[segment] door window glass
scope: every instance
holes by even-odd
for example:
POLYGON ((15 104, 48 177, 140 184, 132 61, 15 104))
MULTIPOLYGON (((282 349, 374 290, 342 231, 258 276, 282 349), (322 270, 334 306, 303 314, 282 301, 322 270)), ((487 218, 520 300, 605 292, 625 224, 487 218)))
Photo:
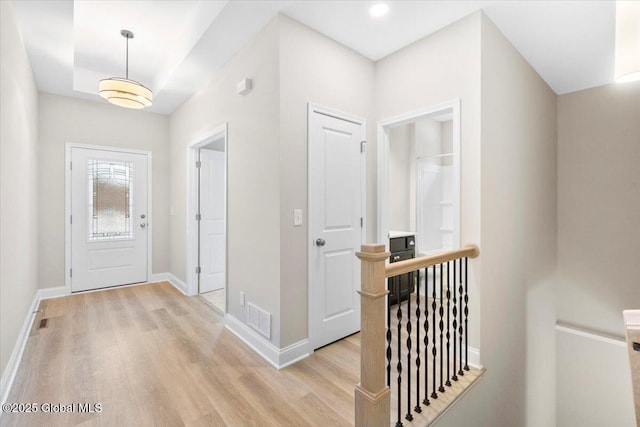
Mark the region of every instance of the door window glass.
POLYGON ((133 238, 133 196, 133 162, 89 159, 88 164, 88 221, 88 237, 90 241, 133 238))

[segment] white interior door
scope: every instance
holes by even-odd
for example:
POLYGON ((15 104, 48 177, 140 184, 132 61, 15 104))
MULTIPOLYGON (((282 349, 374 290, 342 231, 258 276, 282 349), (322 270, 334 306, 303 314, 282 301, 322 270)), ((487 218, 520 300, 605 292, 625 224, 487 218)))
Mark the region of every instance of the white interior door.
POLYGON ((148 155, 117 151, 72 147, 71 152, 70 179, 71 191, 71 270, 70 275, 72 292, 147 281, 148 264, 148 245, 149 221, 147 208, 148 186, 148 155))
POLYGON ((225 287, 226 275, 225 269, 226 265, 225 207, 225 153, 208 149, 200 149, 200 212, 201 216, 200 227, 200 293, 221 289, 225 287))
POLYGON ((311 246, 310 267, 310 333, 313 347, 317 348, 342 338, 360 330, 360 299, 357 292, 360 288, 360 265, 355 255, 362 243, 363 229, 363 155, 361 147, 366 135, 364 123, 345 120, 317 112, 312 109, 309 116, 309 209, 311 246))

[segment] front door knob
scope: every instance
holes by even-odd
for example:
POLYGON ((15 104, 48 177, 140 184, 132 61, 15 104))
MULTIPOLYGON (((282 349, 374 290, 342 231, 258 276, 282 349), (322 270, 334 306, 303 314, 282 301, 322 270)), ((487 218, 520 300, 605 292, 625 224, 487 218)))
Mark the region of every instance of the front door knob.
POLYGON ((325 240, 321 238, 317 238, 319 239, 316 239, 315 244, 318 246, 324 246, 326 242, 325 241, 325 240))

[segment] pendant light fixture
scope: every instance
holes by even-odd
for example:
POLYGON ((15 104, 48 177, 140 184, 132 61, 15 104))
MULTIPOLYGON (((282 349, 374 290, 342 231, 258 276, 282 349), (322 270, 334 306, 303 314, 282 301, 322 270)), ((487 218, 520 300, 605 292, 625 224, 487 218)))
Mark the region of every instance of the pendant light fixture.
POLYGON ((126 40, 126 78, 115 77, 104 79, 99 82, 99 95, 111 103, 126 108, 142 109, 152 105, 153 97, 152 91, 136 81, 130 80, 128 74, 128 40, 134 38, 134 34, 131 31, 122 29, 121 34, 126 40))
POLYGON ((640 80, 640 2, 636 1, 616 1, 616 26, 615 49, 615 78, 616 82, 628 82, 636 80, 640 80))

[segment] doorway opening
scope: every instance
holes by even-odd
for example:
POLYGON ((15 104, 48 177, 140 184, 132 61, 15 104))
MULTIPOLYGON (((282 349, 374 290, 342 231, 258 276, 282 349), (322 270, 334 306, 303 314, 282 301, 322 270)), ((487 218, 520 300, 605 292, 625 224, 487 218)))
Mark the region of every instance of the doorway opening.
POLYGON ((205 137, 197 140, 190 145, 189 171, 190 181, 188 218, 189 230, 188 286, 190 295, 199 295, 217 311, 224 315, 226 311, 227 263, 227 143, 227 127, 223 125, 205 137))
MULTIPOLYGON (((384 242, 391 253, 390 263, 460 248, 460 100, 455 100, 378 123, 378 178, 378 242, 384 242)), ((400 282, 399 289, 391 290, 390 302, 394 304, 407 298, 415 289, 417 284, 423 293, 427 285, 425 275, 420 278, 420 283, 415 284, 407 279, 400 282)), ((438 268, 433 270, 437 276, 442 276, 438 268)))
POLYGON ((411 235, 415 237, 415 251, 418 256, 459 248, 460 244, 460 106, 459 99, 378 123, 378 242, 389 244, 389 238, 411 235))

